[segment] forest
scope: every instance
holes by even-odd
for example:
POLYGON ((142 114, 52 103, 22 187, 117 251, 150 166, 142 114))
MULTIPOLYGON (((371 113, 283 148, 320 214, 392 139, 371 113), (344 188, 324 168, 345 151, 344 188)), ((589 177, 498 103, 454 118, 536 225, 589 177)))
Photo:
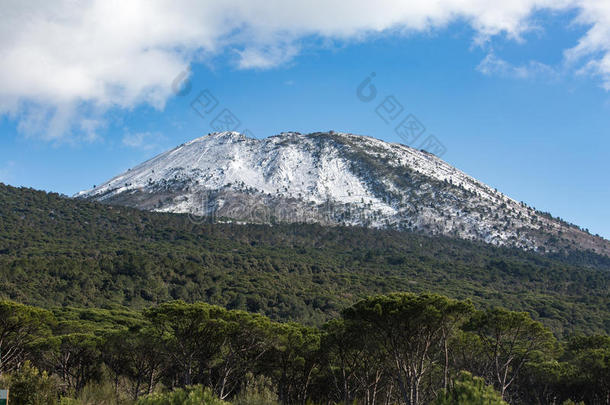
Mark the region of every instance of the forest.
POLYGON ((470 299, 481 308, 500 306, 529 313, 560 337, 577 333, 592 334, 610 332, 610 258, 578 250, 554 252, 546 255, 444 237, 431 237, 411 232, 386 231, 352 227, 324 227, 312 224, 249 225, 194 223, 185 215, 156 213, 71 199, 57 194, 0 185, 0 298, 47 308, 62 306, 142 309, 171 300, 197 301, 263 314, 277 321, 296 321, 313 327, 339 315, 341 310, 370 295, 395 292, 436 293, 456 299, 470 299))
POLYGON ((245 225, 194 221, 185 215, 155 213, 77 200, 36 190, 0 185, 0 388, 10 388, 11 404, 109 405, 232 404, 610 404, 610 258, 574 249, 541 254, 445 237, 432 237, 417 233, 306 224, 245 225))
POLYGON ((610 337, 606 335, 577 335, 559 340, 546 328, 524 312, 509 311, 500 307, 478 310, 469 300, 456 300, 434 294, 395 293, 368 297, 343 310, 339 316, 317 327, 273 321, 262 315, 202 303, 168 302, 140 311, 91 309, 65 307, 48 310, 7 301, 0 302, 0 384, 10 387, 11 404, 139 404, 408 404, 608 404, 610 397, 610 337))

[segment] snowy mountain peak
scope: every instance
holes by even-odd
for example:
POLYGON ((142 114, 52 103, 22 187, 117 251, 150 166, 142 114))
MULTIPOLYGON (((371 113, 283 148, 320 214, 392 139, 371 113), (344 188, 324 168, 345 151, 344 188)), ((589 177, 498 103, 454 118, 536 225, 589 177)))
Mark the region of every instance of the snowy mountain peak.
POLYGON ((591 249, 610 255, 610 243, 515 201, 448 164, 432 154, 399 144, 389 143, 370 137, 331 131, 307 134, 285 132, 263 139, 249 138, 237 132, 216 132, 193 140, 161 154, 90 190, 79 193, 76 197, 158 211, 182 213, 225 220, 252 222, 317 222, 328 225, 353 225, 418 231, 484 241, 488 243, 540 250, 557 250, 565 248, 591 249))

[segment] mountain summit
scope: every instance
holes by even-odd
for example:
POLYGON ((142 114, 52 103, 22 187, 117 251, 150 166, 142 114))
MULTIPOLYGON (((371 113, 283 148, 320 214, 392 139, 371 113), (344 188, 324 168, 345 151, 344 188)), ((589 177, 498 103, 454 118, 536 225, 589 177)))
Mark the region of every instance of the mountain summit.
POLYGON ((263 223, 286 222, 294 223, 315 222, 327 225, 344 225, 419 231, 434 235, 438 234, 545 252, 578 249, 610 255, 610 242, 516 201, 462 172, 430 153, 399 144, 389 143, 371 137, 331 132, 304 134, 288 132, 262 139, 254 139, 235 132, 214 133, 192 140, 139 165, 95 188, 78 193, 76 197, 156 211, 191 214, 194 221, 210 217, 222 221, 263 223))

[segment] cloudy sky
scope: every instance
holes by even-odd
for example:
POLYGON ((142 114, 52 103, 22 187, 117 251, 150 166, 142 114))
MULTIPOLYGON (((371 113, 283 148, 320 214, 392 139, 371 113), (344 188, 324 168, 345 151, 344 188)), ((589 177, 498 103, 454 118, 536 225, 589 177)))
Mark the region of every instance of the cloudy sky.
POLYGON ((228 125, 259 138, 290 130, 305 132, 330 129, 365 134, 418 147, 422 139, 407 139, 394 130, 403 118, 411 113, 437 142, 437 148, 448 162, 519 200, 610 237, 610 217, 606 213, 610 197, 609 164, 610 130, 610 0, 532 0, 320 1, 260 0, 150 1, 0 1, 0 181, 70 194, 92 186, 163 150, 228 125))

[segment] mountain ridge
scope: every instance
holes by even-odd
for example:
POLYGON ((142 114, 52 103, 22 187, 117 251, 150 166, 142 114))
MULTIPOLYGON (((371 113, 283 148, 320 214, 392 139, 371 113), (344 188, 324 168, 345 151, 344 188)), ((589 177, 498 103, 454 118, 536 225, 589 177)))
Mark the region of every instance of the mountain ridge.
POLYGON ((212 217, 218 220, 257 223, 285 222, 290 223, 315 222, 324 225, 344 225, 421 231, 431 235, 443 235, 483 241, 492 245, 520 247, 527 250, 555 252, 575 248, 610 255, 610 242, 520 203, 452 166, 430 153, 400 144, 384 142, 373 137, 330 131, 305 134, 287 132, 261 139, 249 138, 236 132, 213 133, 192 140, 159 155, 111 179, 98 187, 79 193, 74 197, 162 212, 189 213, 196 221, 200 217, 212 217))

